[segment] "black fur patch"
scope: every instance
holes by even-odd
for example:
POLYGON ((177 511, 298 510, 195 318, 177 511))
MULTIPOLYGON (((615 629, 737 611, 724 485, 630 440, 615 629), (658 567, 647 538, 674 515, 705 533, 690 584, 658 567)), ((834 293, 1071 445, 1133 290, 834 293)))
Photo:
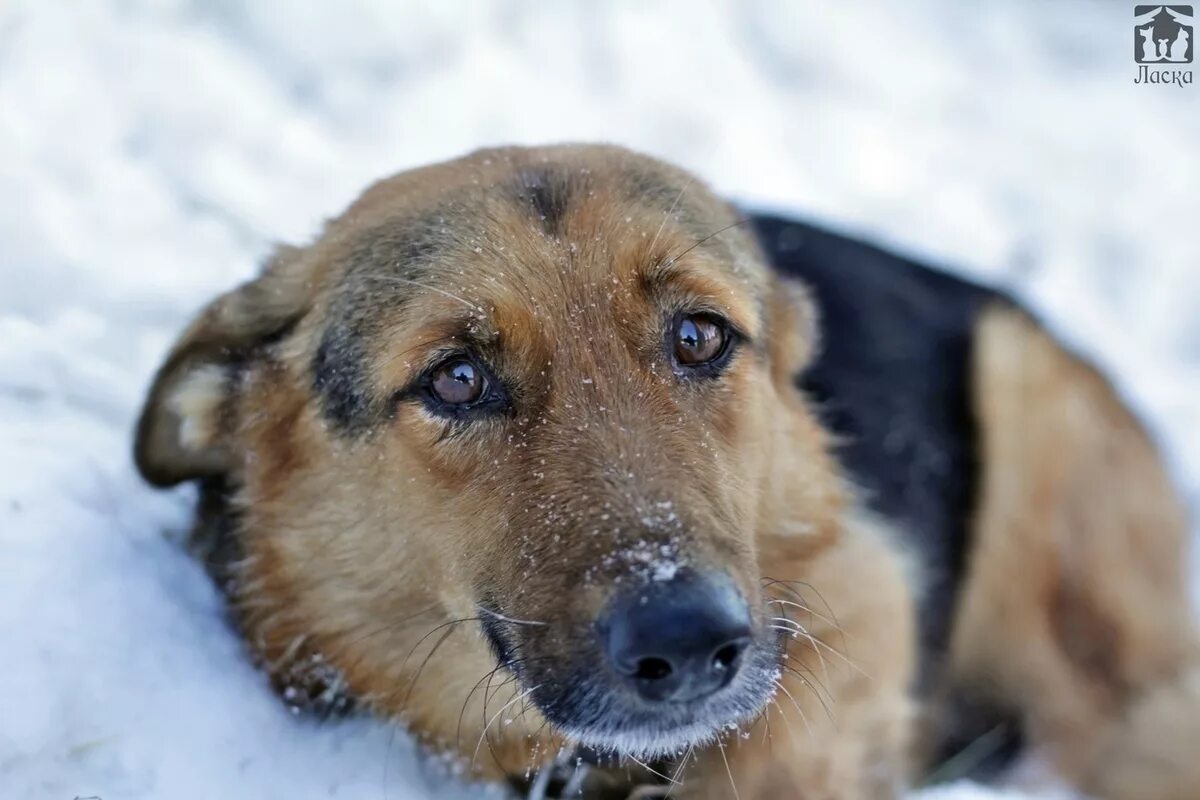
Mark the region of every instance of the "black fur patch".
POLYGON ((236 493, 225 477, 212 477, 201 480, 197 509, 197 521, 189 540, 189 548, 193 556, 202 562, 209 574, 228 599, 234 595, 234 566, 245 559, 245 552, 238 535, 240 520, 233 498, 236 493))
POLYGON ((406 220, 378 227, 363 234, 352 251, 349 264, 332 300, 325 330, 312 364, 314 390, 320 398, 324 417, 341 432, 353 436, 365 432, 386 404, 372 389, 367 363, 368 353, 366 344, 377 331, 380 312, 394 310, 411 296, 414 285, 423 283, 439 254, 453 242, 444 215, 430 215, 416 220, 406 220))
POLYGON ((1025 747, 1026 739, 1019 712, 1015 709, 994 702, 978 689, 956 688, 934 707, 931 716, 937 736, 933 743, 927 773, 921 782, 922 786, 952 782, 966 778, 985 782, 997 778, 1010 766, 1025 747))
POLYGON ((538 219, 544 232, 550 235, 559 234, 572 198, 579 189, 571 174, 560 168, 545 167, 522 171, 518 177, 516 196, 519 203, 527 207, 538 219))
POLYGON ((355 433, 370 419, 370 403, 369 379, 365 369, 366 356, 362 349, 360 332, 356 331, 354 326, 335 323, 326 329, 314 359, 313 370, 313 387, 322 400, 322 411, 327 420, 343 433, 355 433))
POLYGON ((970 364, 974 324, 986 303, 1006 301, 998 293, 865 244, 799 222, 758 215, 753 221, 765 252, 781 273, 800 278, 811 287, 819 310, 821 350, 815 362, 797 382, 814 401, 825 424, 845 442, 836 453, 850 476, 864 490, 870 508, 898 525, 921 560, 925 581, 920 610, 920 633, 923 659, 922 684, 930 684, 945 649, 969 550, 969 523, 976 500, 978 465, 976 425, 970 395, 970 364))

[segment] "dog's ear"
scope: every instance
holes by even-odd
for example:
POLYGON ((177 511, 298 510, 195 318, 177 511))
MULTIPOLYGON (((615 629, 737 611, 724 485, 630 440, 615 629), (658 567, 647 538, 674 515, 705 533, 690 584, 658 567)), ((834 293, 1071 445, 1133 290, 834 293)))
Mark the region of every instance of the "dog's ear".
POLYGON ((766 306, 768 326, 768 343, 773 378, 779 388, 791 388, 796 378, 812 361, 819 349, 819 312, 810 291, 805 284, 796 279, 785 277, 775 273, 771 278, 772 285, 766 306))
POLYGON ((310 272, 300 248, 280 247, 268 261, 261 275, 211 302, 177 340, 154 379, 137 426, 134 454, 136 465, 147 481, 158 486, 168 486, 191 479, 223 474, 232 466, 228 444, 231 406, 242 369, 253 357, 256 350, 287 333, 309 308, 312 295, 310 272))

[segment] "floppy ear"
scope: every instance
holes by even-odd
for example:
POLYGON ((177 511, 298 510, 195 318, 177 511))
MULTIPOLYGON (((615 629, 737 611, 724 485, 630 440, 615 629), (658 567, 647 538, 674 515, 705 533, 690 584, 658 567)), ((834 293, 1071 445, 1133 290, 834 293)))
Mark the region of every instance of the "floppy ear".
POLYGON ((256 349, 286 333, 308 309, 312 294, 309 271, 298 248, 280 247, 270 259, 259 277, 213 300, 182 334, 157 372, 138 422, 134 452, 136 466, 147 481, 158 486, 168 486, 191 479, 227 473, 232 463, 228 444, 231 404, 241 371, 256 349))
POLYGON ((780 388, 793 388, 796 378, 812 361, 819 349, 819 316, 816 304, 807 286, 798 280, 774 273, 771 278, 771 292, 767 303, 768 341, 773 379, 780 388))

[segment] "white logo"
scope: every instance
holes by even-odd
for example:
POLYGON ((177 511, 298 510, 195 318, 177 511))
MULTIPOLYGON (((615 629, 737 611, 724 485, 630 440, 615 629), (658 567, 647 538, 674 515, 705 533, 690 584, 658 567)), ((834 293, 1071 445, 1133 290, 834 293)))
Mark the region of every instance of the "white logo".
POLYGON ((1135 30, 1138 38, 1135 42, 1135 60, 1139 63, 1169 62, 1178 63, 1188 63, 1192 61, 1193 48, 1194 20, 1191 6, 1135 6, 1135 30))

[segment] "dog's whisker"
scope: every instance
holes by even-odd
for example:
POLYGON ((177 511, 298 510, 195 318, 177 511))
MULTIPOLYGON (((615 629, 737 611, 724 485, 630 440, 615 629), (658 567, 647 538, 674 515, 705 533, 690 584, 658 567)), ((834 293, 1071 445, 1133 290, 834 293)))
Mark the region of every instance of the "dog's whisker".
POLYGON ((811 590, 820 600, 831 619, 831 623, 845 638, 845 632, 831 606, 822 593, 810 583, 798 580, 786 580, 764 577, 764 580, 768 581, 768 586, 781 586, 792 594, 799 602, 803 603, 805 599, 795 587, 800 586, 811 590))
MULTIPOLYGON (((820 650, 816 645, 817 639, 798 622, 786 617, 771 617, 766 628, 786 634, 780 666, 796 675, 803 685, 808 686, 818 698, 828 715, 832 716, 822 692, 832 700, 833 695, 827 687, 805 663, 800 661, 796 653, 792 652, 788 644, 801 638, 809 640, 813 651, 817 655, 826 682, 830 682, 828 666, 820 650), (798 663, 808 674, 802 672, 791 663, 798 663)), ((777 680, 776 685, 785 692, 801 714, 802 720, 811 733, 811 728, 806 715, 787 689, 777 680)), ((791 723, 776 701, 772 698, 787 726, 791 723)))
MULTIPOLYGON (((788 651, 780 666, 793 672, 803 676, 805 681, 824 688, 824 684, 816 678, 816 673, 808 665, 798 659, 794 652, 788 651), (793 661, 800 664, 808 674, 800 673, 798 669, 792 666, 793 661)), ((821 651, 816 648, 812 648, 821 664, 821 668, 825 680, 831 684, 833 681, 829 679, 829 670, 826 662, 821 656, 821 651)), ((769 626, 779 631, 786 631, 793 640, 799 635, 790 628, 769 626)))
MULTIPOLYGON (((870 680, 870 676, 846 654, 831 646, 805 626, 787 615, 788 606, 799 608, 817 617, 830 621, 841 636, 844 647, 846 640, 845 633, 835 619, 829 620, 813 610, 805 605, 776 598, 768 598, 768 604, 778 604, 783 617, 769 617, 770 621, 783 624, 768 626, 789 634, 789 640, 804 638, 809 642, 820 663, 826 684, 830 682, 829 668, 822 651, 829 651, 850 667, 870 680)), ((814 676, 813 684, 821 687, 832 699, 832 694, 821 681, 817 681, 814 676)), ((786 660, 795 660, 795 655, 788 650, 786 660)), ((775 579, 766 579, 772 584, 786 585, 775 579)))
MULTIPOLYGON (((515 676, 511 676, 503 681, 493 691, 492 682, 495 672, 489 675, 484 692, 484 700, 481 712, 482 731, 481 736, 488 746, 489 753, 493 762, 502 772, 506 770, 501 763, 489 736, 489 729, 491 725, 488 721, 488 711, 490 704, 496 693, 500 692, 514 680, 515 676)), ((474 765, 474 755, 470 764, 474 765)), ((477 742, 476 755, 478 751, 478 743, 477 742)), ((533 765, 529 764, 531 770, 533 765)))
POLYGON ((852 669, 868 680, 875 680, 870 674, 846 654, 833 647, 826 642, 810 633, 806 632, 802 635, 815 646, 813 648, 820 648, 839 659, 852 669))
MULTIPOLYGON (((779 711, 781 721, 786 725, 789 733, 791 732, 791 722, 786 715, 783 708, 773 696, 769 702, 779 711)), ((769 709, 763 713, 767 713, 767 729, 769 734, 771 732, 769 716, 769 709)))
POLYGON ((768 703, 760 713, 760 717, 764 725, 763 738, 761 744, 767 747, 769 753, 773 736, 770 721, 770 707, 768 703))
POLYGON ((650 773, 670 783, 674 783, 673 778, 658 771, 631 754, 625 754, 625 757, 631 760, 650 773))
POLYGON ((773 617, 771 621, 785 623, 785 626, 773 625, 767 626, 773 629, 790 632, 793 637, 801 637, 809 641, 813 646, 813 652, 816 654, 821 666, 826 681, 829 681, 829 677, 828 666, 820 649, 817 645, 819 644, 818 639, 811 634, 799 623, 789 618, 773 617))
POLYGON ((831 702, 835 702, 834 694, 818 676, 812 668, 803 662, 790 656, 782 662, 781 667, 794 673, 803 683, 811 688, 824 692, 824 696, 831 702))
POLYGON ((793 601, 785 600, 778 598, 769 598, 768 603, 795 607, 812 616, 833 627, 840 632, 842 632, 841 627, 836 624, 833 619, 814 610, 810 607, 793 601))
POLYGON ((807 716, 793 696, 780 679, 775 679, 775 686, 786 695, 798 712, 805 727, 810 737, 812 736, 813 732, 807 716))
MULTIPOLYGON (((484 689, 484 699, 480 722, 486 724, 487 714, 487 710, 492 698, 492 681, 499 670, 494 670, 488 674, 485 688, 484 689)), ((502 682, 501 687, 505 684, 502 682)))
MULTIPOLYGON (((810 625, 814 624, 814 620, 818 620, 832 629, 837 631, 841 636, 845 637, 845 631, 835 618, 820 612, 803 602, 782 599, 769 594, 773 587, 767 587, 764 591, 767 595, 767 604, 781 606, 781 613, 786 613, 786 607, 795 608, 808 615, 810 625)), ((803 598, 798 593, 788 587, 779 587, 795 598, 803 598)))
MULTIPOLYGON (((426 662, 457 626, 465 622, 479 621, 479 617, 468 617, 445 622, 435 627, 419 639, 408 652, 398 668, 398 672, 403 673, 409 660, 419 647, 431 636, 447 628, 451 629, 440 639, 435 644, 426 658, 426 662)), ((401 690, 398 688, 386 696, 393 699, 401 690)), ((419 669, 416 677, 420 675, 419 669)))
POLYGON ((487 736, 488 730, 504 712, 514 704, 536 691, 540 686, 540 684, 527 689, 518 695, 504 705, 486 724, 474 750, 470 763, 471 768, 473 769, 480 749, 487 736))
MULTIPOLYGON (((507 669, 511 675, 510 680, 516 679, 516 666, 538 661, 554 660, 556 656, 539 656, 541 657, 513 658, 484 673, 468 692, 461 707, 456 727, 456 743, 461 744, 462 727, 466 712, 471 699, 484 683, 493 679, 497 673, 507 669)), ((505 681, 498 689, 503 687, 509 681, 505 681)), ((543 727, 547 724, 543 721, 543 727)))
MULTIPOLYGON (((359 644, 373 637, 398 630, 417 618, 438 608, 437 603, 400 620, 389 623, 351 640, 336 651, 327 655, 332 662, 337 662, 359 644)), ((426 638, 446 625, 470 620, 471 618, 453 621, 438 626, 417 642, 406 657, 405 662, 426 638)), ((350 672, 359 665, 366 656, 364 652, 351 666, 350 672)))
POLYGON ((724 743, 718 739, 716 745, 719 749, 721 757, 726 769, 735 800, 740 800, 740 795, 737 788, 735 780, 726 755, 724 743))
POLYGON ((669 208, 664 214, 660 225, 646 251, 653 255, 655 246, 667 224, 670 217, 674 212, 686 190, 687 186, 685 183, 679 191, 669 208))
POLYGON ((547 622, 532 620, 525 620, 509 617, 478 604, 475 607, 482 612, 502 621, 518 625, 541 626, 548 626, 547 622))
MULTIPOLYGON (((521 704, 521 710, 518 717, 523 723, 526 719, 526 716, 532 705, 527 697, 521 704)), ((514 677, 514 683, 515 681, 519 687, 519 684, 514 677)))
POLYGON ((809 688, 812 693, 821 705, 830 721, 834 721, 834 716, 832 711, 818 687, 828 695, 828 691, 820 682, 810 675, 806 675, 790 665, 785 665, 784 668, 796 675, 803 685, 809 688))
MULTIPOLYGON (((873 680, 867 672, 845 653, 830 645, 797 621, 785 616, 786 617, 770 617, 769 621, 783 623, 785 626, 768 625, 767 627, 781 630, 806 639, 811 643, 824 667, 824 659, 820 651, 825 650, 838 658, 853 669, 869 680, 873 680)), ((825 667, 826 676, 828 680, 828 671, 825 667)))
POLYGON ((485 681, 490 679, 497 672, 505 668, 504 665, 500 665, 489 672, 484 674, 474 685, 465 698, 461 708, 456 728, 456 744, 461 745, 462 726, 466 711, 471 699, 485 681))
POLYGON ((411 681, 407 692, 404 699, 401 703, 401 707, 406 709, 418 682, 426 667, 429 662, 444 643, 457 628, 453 626, 445 631, 426 655, 411 681))
POLYGON ((693 250, 709 241, 722 233, 750 222, 750 218, 741 218, 732 223, 726 225, 699 239, 681 252, 662 261, 663 265, 670 265, 677 262, 693 250))
POLYGON ((686 768, 688 759, 691 757, 694 751, 694 745, 689 745, 686 750, 679 764, 673 773, 670 784, 664 796, 664 800, 670 797, 673 791, 677 788, 682 785, 681 777, 683 772, 686 768))

